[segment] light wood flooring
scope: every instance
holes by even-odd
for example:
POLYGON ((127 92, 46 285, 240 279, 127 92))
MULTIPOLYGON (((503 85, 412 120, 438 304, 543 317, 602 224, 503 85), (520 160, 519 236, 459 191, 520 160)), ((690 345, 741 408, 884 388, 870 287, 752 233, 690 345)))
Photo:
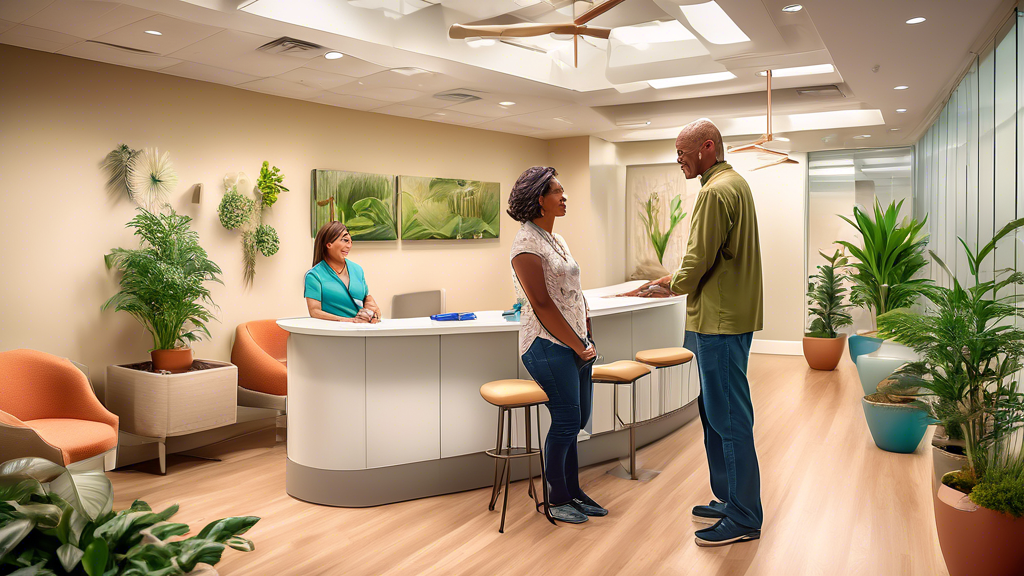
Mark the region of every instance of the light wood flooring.
POLYGON ((138 497, 159 508, 178 502, 182 509, 173 521, 190 523, 195 533, 208 522, 224 516, 253 515, 263 518, 248 535, 257 545, 252 554, 228 550, 217 568, 224 575, 290 575, 545 574, 560 575, 641 574, 883 576, 946 576, 935 530, 930 489, 931 457, 927 437, 914 455, 881 452, 872 442, 860 405, 862 393, 853 365, 847 357, 833 373, 809 371, 802 357, 753 355, 749 366, 755 413, 755 435, 761 470, 765 520, 761 540, 713 549, 696 547, 689 508, 711 499, 700 426, 697 420, 639 452, 643 467, 663 472, 647 484, 627 481, 605 474, 613 462, 589 467, 580 473, 588 494, 611 510, 611 515, 576 526, 552 526, 532 510, 524 482, 513 483, 505 535, 497 532, 500 513, 486 510, 490 488, 368 509, 331 508, 305 503, 285 494, 285 445, 234 451, 218 463, 171 456, 165 478, 135 470, 111 472, 118 510, 138 497))

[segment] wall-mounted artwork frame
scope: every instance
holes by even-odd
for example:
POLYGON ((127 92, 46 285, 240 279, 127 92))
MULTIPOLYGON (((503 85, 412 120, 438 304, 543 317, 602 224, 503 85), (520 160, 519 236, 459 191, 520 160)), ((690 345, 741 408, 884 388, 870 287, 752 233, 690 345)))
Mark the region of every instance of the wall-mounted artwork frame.
POLYGON ((626 255, 627 277, 631 280, 643 279, 648 280, 660 278, 677 269, 686 249, 686 243, 689 235, 690 219, 698 189, 689 189, 686 178, 676 163, 665 164, 629 165, 626 169, 626 203, 627 207, 626 236, 626 255), (660 260, 654 237, 658 236, 662 251, 660 260))
POLYGON ((403 240, 451 240, 500 238, 500 183, 453 179, 409 176, 398 176, 398 185, 402 215, 401 236, 403 240))
POLYGON ((398 218, 395 175, 378 174, 332 170, 321 170, 313 169, 311 175, 311 236, 315 237, 316 233, 326 223, 336 219, 347 225, 354 241, 381 241, 398 240, 398 218))

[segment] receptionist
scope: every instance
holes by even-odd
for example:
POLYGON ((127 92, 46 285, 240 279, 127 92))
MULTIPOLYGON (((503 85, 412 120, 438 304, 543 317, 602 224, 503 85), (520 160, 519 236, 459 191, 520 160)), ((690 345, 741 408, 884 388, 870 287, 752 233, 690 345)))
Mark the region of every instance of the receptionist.
POLYGON ((348 258, 353 245, 352 238, 346 226, 339 221, 326 223, 318 232, 314 243, 313 266, 305 275, 304 293, 310 317, 341 322, 364 323, 379 323, 381 318, 379 307, 369 292, 362 267, 348 258))

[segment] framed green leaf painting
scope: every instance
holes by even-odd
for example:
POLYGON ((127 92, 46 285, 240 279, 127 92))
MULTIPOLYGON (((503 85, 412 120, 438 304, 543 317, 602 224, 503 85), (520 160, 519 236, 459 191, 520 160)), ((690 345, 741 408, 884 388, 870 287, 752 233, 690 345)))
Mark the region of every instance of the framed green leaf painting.
POLYGON ((439 178, 399 176, 398 187, 402 202, 402 240, 458 239, 499 238, 500 206, 500 183, 439 178))
POLYGON ((355 241, 397 240, 397 203, 395 187, 396 176, 333 170, 313 170, 311 186, 311 236, 315 236, 320 227, 331 221, 339 221, 345 224, 355 241))

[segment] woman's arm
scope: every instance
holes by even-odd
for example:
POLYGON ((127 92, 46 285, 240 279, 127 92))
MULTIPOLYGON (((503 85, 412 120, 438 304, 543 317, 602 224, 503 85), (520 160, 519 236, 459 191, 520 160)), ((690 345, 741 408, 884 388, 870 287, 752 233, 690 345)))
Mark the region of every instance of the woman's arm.
POLYGON ((548 332, 583 358, 588 359, 593 356, 591 347, 584 348, 582 341, 564 318, 549 295, 545 283, 541 258, 534 254, 524 253, 513 258, 512 264, 521 285, 535 313, 543 326, 548 332))
POLYGON ((370 321, 372 323, 378 323, 382 320, 380 310, 375 300, 371 295, 367 294, 364 300, 364 308, 368 310, 374 314, 370 321))
POLYGON ((343 322, 360 323, 365 323, 368 321, 364 315, 358 315, 354 318, 348 318, 328 313, 322 310, 322 305, 321 301, 307 297, 306 300, 309 313, 311 317, 320 319, 343 322))

